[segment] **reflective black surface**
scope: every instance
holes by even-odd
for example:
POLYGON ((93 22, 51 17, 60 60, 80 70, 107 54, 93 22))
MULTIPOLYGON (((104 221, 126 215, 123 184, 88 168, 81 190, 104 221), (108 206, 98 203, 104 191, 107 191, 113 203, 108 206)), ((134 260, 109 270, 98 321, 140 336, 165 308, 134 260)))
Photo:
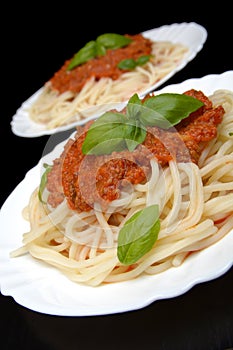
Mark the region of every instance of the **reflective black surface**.
MULTIPOLYGON (((112 2, 108 6, 103 4, 81 4, 74 9, 70 3, 54 4, 55 8, 39 3, 27 7, 7 5, 2 13, 5 23, 2 29, 1 57, 2 61, 1 84, 2 82, 0 139, 1 145, 1 205, 22 179, 27 171, 36 165, 43 153, 49 137, 24 138, 14 135, 11 130, 10 123, 12 116, 21 103, 39 89, 63 63, 69 57, 81 46, 98 35, 106 32, 129 33, 136 33, 167 24, 186 22, 195 22, 204 26, 208 32, 207 40, 201 52, 181 71, 165 84, 178 83, 190 78, 197 78, 210 74, 220 74, 233 68, 232 46, 233 38, 231 15, 227 8, 222 6, 202 9, 201 3, 190 3, 182 6, 176 3, 171 6, 167 4, 145 3, 141 5, 129 3, 125 9, 126 3, 112 2), (13 9, 16 16, 12 19, 13 9)), ((11 297, 0 295, 0 315, 1 349, 10 350, 19 347, 26 349, 93 349, 133 349, 150 348, 158 350, 225 350, 233 347, 233 268, 222 276, 214 280, 197 285, 183 295, 170 299, 158 301, 140 310, 113 315, 86 317, 60 317, 41 314, 27 309, 17 304, 11 297)), ((56 135, 57 143, 69 136, 72 131, 56 135)), ((0 234, 4 234, 4 228, 0 227, 0 234)))

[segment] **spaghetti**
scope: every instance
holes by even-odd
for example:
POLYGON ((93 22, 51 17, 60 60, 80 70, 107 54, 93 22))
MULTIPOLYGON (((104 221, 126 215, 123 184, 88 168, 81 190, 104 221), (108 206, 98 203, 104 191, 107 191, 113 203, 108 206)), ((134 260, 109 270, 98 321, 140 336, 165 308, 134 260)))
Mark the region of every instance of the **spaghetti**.
POLYGON ((71 71, 67 71, 70 60, 65 62, 61 68, 43 87, 27 111, 30 119, 37 123, 42 124, 49 129, 83 120, 93 115, 100 114, 109 109, 115 104, 127 101, 130 96, 136 91, 141 93, 163 78, 178 66, 188 52, 188 48, 180 43, 174 43, 167 41, 159 41, 153 42, 149 39, 144 38, 141 34, 128 37, 133 38, 133 44, 129 44, 127 48, 107 49, 107 55, 92 59, 71 71), (135 59, 139 59, 139 55, 150 55, 149 61, 142 65, 137 65, 136 68, 123 70, 117 68, 117 63, 122 59, 131 59, 134 54, 135 59), (134 48, 134 41, 138 43, 134 53, 133 48, 134 48), (90 68, 90 64, 95 66, 94 70, 90 68))
MULTIPOLYGON (((207 142, 200 141, 201 152, 197 160, 179 161, 176 157, 172 157, 164 164, 154 156, 149 158, 149 166, 150 172, 144 181, 132 184, 129 191, 128 186, 123 186, 119 196, 115 199, 108 201, 107 209, 103 210, 101 202, 95 201, 85 211, 75 207, 71 208, 66 197, 60 198, 57 203, 48 198, 52 191, 59 196, 60 179, 52 190, 51 183, 44 192, 43 199, 46 205, 38 199, 38 187, 32 194, 28 205, 23 212, 24 218, 30 222, 30 231, 23 235, 23 246, 12 253, 12 258, 26 253, 59 269, 71 280, 93 286, 97 286, 104 283, 113 283, 132 279, 144 274, 156 274, 171 268, 180 266, 190 255, 207 248, 228 234, 233 227, 233 121, 233 92, 226 90, 217 90, 209 98, 214 107, 225 110, 221 122, 216 125, 217 135, 207 142), (117 251, 119 232, 133 215, 144 209, 156 205, 159 209, 160 228, 158 238, 149 251, 132 264, 127 265, 119 261, 117 251)), ((181 128, 179 123, 177 128, 182 135, 185 142, 187 138, 187 124, 181 128)), ((212 123, 214 116, 211 110, 207 114, 212 123)), ((69 141, 64 149, 69 153, 70 145, 69 141)), ((59 163, 56 159, 52 168, 59 167, 59 163)), ((56 182, 51 170, 50 177, 56 182)), ((194 135, 194 129, 190 128, 191 134, 194 135)), ((196 123, 194 118, 192 126, 196 123)), ((185 146, 189 147, 190 141, 185 146)), ((201 129, 198 124, 197 130, 201 129)))

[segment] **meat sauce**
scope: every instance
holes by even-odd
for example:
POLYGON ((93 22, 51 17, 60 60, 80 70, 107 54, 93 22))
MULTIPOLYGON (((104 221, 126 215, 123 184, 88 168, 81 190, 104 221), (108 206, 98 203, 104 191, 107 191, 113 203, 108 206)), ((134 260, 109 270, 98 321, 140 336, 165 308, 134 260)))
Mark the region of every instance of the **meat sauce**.
POLYGON ((53 168, 48 175, 47 188, 50 193, 48 202, 52 207, 56 207, 66 197, 69 207, 74 210, 79 211, 90 211, 96 201, 104 208, 113 200, 119 198, 121 191, 133 185, 147 182, 151 174, 150 160, 155 157, 162 167, 166 166, 170 160, 174 159, 179 162, 192 162, 197 163, 201 153, 207 142, 217 136, 217 126, 222 120, 224 113, 224 108, 220 106, 213 108, 211 101, 200 91, 192 89, 184 93, 187 95, 192 96, 202 101, 204 105, 188 117, 181 121, 176 127, 167 130, 156 127, 148 127, 146 137, 143 143, 139 145, 131 152, 127 150, 119 152, 114 152, 110 155, 84 155, 82 152, 82 145, 87 131, 93 121, 89 122, 85 126, 77 128, 75 138, 68 141, 61 156, 54 160, 53 168))
POLYGON ((67 68, 72 59, 65 61, 64 65, 54 75, 49 81, 52 89, 57 90, 60 94, 66 91, 70 91, 75 93, 79 93, 89 78, 94 77, 96 81, 104 77, 108 77, 115 81, 121 75, 126 72, 126 70, 122 70, 117 67, 119 62, 125 59, 131 58, 135 60, 140 57, 146 55, 150 55, 152 51, 152 41, 142 36, 141 34, 131 35, 126 34, 125 36, 134 40, 131 43, 124 47, 116 49, 108 49, 105 54, 106 55, 94 58, 76 67, 71 70, 67 70, 67 68))

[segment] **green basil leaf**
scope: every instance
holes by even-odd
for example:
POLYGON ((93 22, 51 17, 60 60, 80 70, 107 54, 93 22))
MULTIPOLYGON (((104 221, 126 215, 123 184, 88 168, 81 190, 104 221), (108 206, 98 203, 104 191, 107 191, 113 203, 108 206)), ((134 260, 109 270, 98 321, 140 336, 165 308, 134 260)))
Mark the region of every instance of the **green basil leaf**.
POLYGON ((126 46, 132 42, 132 39, 129 38, 123 35, 112 33, 105 33, 107 34, 103 34, 97 37, 96 42, 104 46, 105 48, 110 49, 115 49, 120 48, 126 46))
POLYGON ((189 116, 193 112, 202 107, 204 103, 195 98, 184 94, 172 93, 164 93, 159 95, 152 97, 144 101, 144 106, 149 108, 156 112, 153 117, 153 114, 147 119, 142 116, 141 121, 146 125, 151 125, 160 126, 161 122, 165 124, 164 128, 168 128, 172 125, 173 126, 179 123, 183 119, 189 116), (168 123, 164 123, 165 119, 167 119, 168 123), (158 125, 157 122, 157 117, 158 119, 158 125))
POLYGON ((160 228, 159 211, 158 205, 152 205, 142 210, 139 211, 132 216, 125 224, 121 229, 119 233, 117 251, 117 255, 120 262, 125 265, 130 265, 137 262, 144 255, 151 250, 158 237, 159 232, 160 228))
POLYGON ((156 126, 161 128, 166 129, 170 128, 172 125, 166 117, 159 113, 157 111, 150 108, 148 108, 143 105, 138 107, 138 115, 143 125, 148 126, 156 126))
POLYGON ((96 56, 104 56, 106 54, 106 50, 104 46, 96 42, 96 56))
POLYGON ((152 55, 143 55, 145 56, 141 56, 135 60, 133 58, 125 59, 119 62, 117 66, 121 69, 124 70, 132 70, 136 68, 137 66, 141 66, 148 62, 151 56, 152 55))
POLYGON ((135 69, 135 68, 137 65, 136 61, 134 59, 130 58, 129 59, 125 59, 119 62, 117 66, 119 68, 123 70, 131 70, 135 69))
POLYGON ((129 100, 126 106, 126 115, 129 120, 135 120, 139 119, 139 115, 141 112, 142 101, 140 100, 139 96, 135 93, 129 100))
POLYGON ((131 120, 139 120, 143 123, 140 125, 148 126, 146 125, 154 125, 155 120, 156 120, 156 122, 159 117, 163 120, 164 118, 162 117, 157 113, 153 110, 144 106, 141 101, 137 94, 134 94, 130 99, 126 107, 126 114, 128 119, 131 120), (155 118, 155 113, 156 115, 157 118, 155 118), (154 117, 149 117, 152 115, 154 117), (151 124, 150 123, 151 120, 151 124))
POLYGON ((51 171, 52 168, 53 167, 45 163, 43 165, 46 169, 41 178, 40 184, 39 186, 38 197, 40 201, 40 202, 45 203, 42 198, 43 192, 47 183, 47 176, 50 171, 51 171))
POLYGON ((142 102, 137 93, 133 94, 135 95, 132 95, 128 102, 128 104, 138 104, 142 105, 142 102))
POLYGON ((93 154, 97 155, 102 154, 110 154, 115 148, 119 151, 122 147, 126 147, 125 142, 123 138, 124 130, 125 116, 119 113, 110 112, 106 112, 93 123, 89 129, 86 136, 82 146, 82 152, 85 154, 93 154))
POLYGON ((67 69, 70 70, 71 70, 77 66, 88 61, 89 60, 95 57, 97 53, 96 43, 95 41, 91 41, 89 42, 75 54, 73 58, 69 64, 67 69))
POLYGON ((138 145, 139 144, 143 143, 146 137, 146 129, 137 119, 136 121, 135 119, 134 124, 130 125, 133 127, 126 130, 129 132, 126 136, 126 138, 125 140, 128 150, 132 152, 138 145))
POLYGON ((147 63, 149 60, 151 56, 152 55, 142 55, 144 56, 140 56, 136 61, 136 64, 140 66, 141 66, 147 63))
POLYGON ((229 132, 229 136, 233 136, 233 132, 229 132))
POLYGON ((160 127, 167 128, 171 126, 170 122, 160 114, 153 110, 153 109, 146 107, 142 104, 142 102, 137 94, 134 94, 130 99, 126 107, 126 114, 129 119, 139 119, 144 126, 155 126, 155 125, 160 127))
POLYGON ((131 151, 140 143, 144 140, 146 136, 146 132, 145 128, 141 128, 135 121, 129 121, 124 114, 109 111, 105 113, 94 122, 89 129, 86 136, 82 146, 82 152, 85 154, 93 154, 97 155, 104 154, 110 154, 114 151, 121 151, 129 147, 131 151))

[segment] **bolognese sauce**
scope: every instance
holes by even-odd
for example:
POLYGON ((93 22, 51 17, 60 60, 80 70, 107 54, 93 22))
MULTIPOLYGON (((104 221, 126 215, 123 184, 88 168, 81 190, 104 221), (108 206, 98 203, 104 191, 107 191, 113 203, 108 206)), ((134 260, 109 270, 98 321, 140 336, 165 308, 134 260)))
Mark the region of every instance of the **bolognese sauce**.
POLYGON ((192 162, 197 163, 201 153, 207 142, 208 142, 217 136, 217 126, 222 120, 225 111, 222 105, 214 108, 211 101, 202 92, 193 89, 183 92, 198 99, 205 104, 188 117, 182 120, 177 126, 167 130, 156 127, 148 127, 146 137, 143 143, 138 145, 132 152, 126 150, 119 152, 114 152, 109 155, 84 155, 82 152, 82 145, 92 121, 81 127, 78 127, 74 139, 70 139, 66 145, 63 152, 60 157, 55 160, 52 169, 48 175, 47 188, 50 193, 48 198, 48 202, 52 207, 56 207, 65 197, 70 208, 77 211, 88 211, 92 209, 95 202, 99 203, 103 206, 120 197, 121 190, 128 186, 147 182, 151 174, 150 161, 154 156, 162 167, 166 166, 170 160, 174 159, 179 162, 192 162))
POLYGON ((152 41, 149 39, 142 36, 142 34, 130 35, 126 34, 125 36, 133 40, 127 46, 116 49, 107 49, 105 55, 90 59, 90 60, 68 71, 68 67, 72 59, 66 60, 64 64, 54 75, 49 81, 51 88, 61 93, 68 91, 79 93, 87 81, 92 77, 97 81, 104 77, 110 78, 113 80, 117 80, 119 76, 128 71, 118 68, 118 63, 125 59, 132 59, 136 60, 140 57, 150 55, 152 52, 152 41))

